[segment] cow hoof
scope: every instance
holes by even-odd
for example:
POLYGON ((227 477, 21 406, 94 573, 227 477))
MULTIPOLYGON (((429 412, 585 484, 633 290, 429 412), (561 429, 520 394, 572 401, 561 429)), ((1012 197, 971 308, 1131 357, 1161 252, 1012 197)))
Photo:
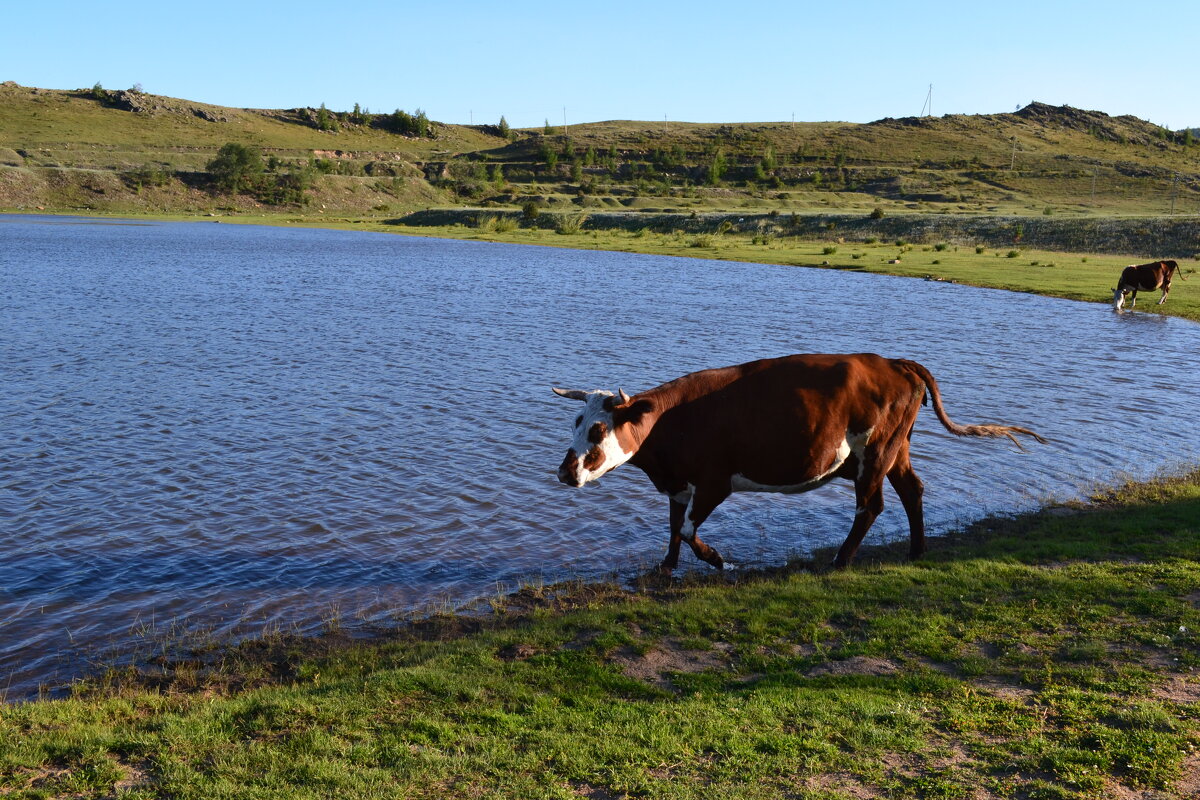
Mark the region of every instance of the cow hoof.
POLYGON ((711 555, 706 561, 712 565, 715 569, 722 570, 725 568, 725 563, 722 557, 714 550, 711 555))

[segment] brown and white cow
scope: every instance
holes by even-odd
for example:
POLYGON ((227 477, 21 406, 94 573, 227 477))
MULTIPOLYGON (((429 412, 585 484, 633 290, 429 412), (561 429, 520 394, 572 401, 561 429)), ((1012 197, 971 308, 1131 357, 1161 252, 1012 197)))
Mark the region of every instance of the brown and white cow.
MULTIPOLYGON (((1161 288, 1162 294, 1158 304, 1163 304, 1167 297, 1173 277, 1178 267, 1177 262, 1172 259, 1139 265, 1132 265, 1125 267, 1113 292, 1113 310, 1120 310, 1124 303, 1125 295, 1130 293, 1130 310, 1135 307, 1138 290, 1151 291, 1161 288)), ((1179 276, 1186 280, 1180 271, 1179 276)))
POLYGON ((909 454, 909 442, 920 406, 931 396, 936 416, 950 432, 960 436, 1007 437, 1019 445, 1014 433, 1045 440, 1027 428, 1003 425, 957 425, 946 416, 936 381, 926 368, 916 362, 869 355, 796 355, 695 372, 631 397, 624 392, 553 389, 557 394, 587 404, 575 422, 575 437, 557 473, 561 482, 578 488, 628 461, 645 472, 659 492, 670 497, 670 545, 661 567, 666 573, 677 566, 681 541, 687 541, 697 557, 720 569, 724 559, 696 536, 699 526, 734 491, 797 493, 813 490, 838 477, 855 483, 857 509, 853 525, 833 564, 845 568, 883 507, 883 483, 886 477, 904 504, 910 527, 910 556, 916 558, 925 551, 921 480, 914 473, 909 454))

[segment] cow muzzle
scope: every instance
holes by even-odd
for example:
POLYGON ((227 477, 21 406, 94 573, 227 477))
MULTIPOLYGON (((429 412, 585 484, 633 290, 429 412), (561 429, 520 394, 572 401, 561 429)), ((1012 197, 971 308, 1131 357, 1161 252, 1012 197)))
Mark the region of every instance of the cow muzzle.
POLYGON ((569 449, 562 463, 558 469, 557 474, 559 481, 567 485, 578 488, 582 485, 579 473, 580 467, 579 458, 573 449, 569 449))

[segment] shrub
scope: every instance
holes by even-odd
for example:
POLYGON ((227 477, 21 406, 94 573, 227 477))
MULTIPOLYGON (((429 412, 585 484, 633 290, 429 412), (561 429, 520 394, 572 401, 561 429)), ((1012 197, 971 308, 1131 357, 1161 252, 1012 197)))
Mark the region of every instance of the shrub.
POLYGON ((522 205, 522 218, 528 223, 533 223, 538 219, 541 210, 539 204, 534 201, 529 201, 522 205))
POLYGON ((219 190, 228 192, 253 189, 257 179, 264 172, 264 164, 260 153, 257 148, 234 142, 223 145, 215 158, 206 165, 214 183, 219 190))
POLYGON ((908 245, 908 242, 904 239, 900 238, 895 241, 895 245, 898 247, 904 247, 908 245))
POLYGON ((1017 250, 1010 250, 1006 255, 1007 258, 1016 258, 1020 256, 1020 252, 1017 250))
POLYGON ((978 254, 982 254, 984 253, 986 249, 985 247, 981 245, 977 245, 975 248, 975 253, 978 254))
POLYGON ((694 237, 689 243, 689 247, 698 248, 710 248, 714 247, 715 243, 714 237, 710 235, 705 234, 694 237))
POLYGON ((589 215, 584 213, 561 216, 556 225, 556 233, 563 235, 569 235, 578 234, 582 229, 589 215))
POLYGON ((943 242, 944 243, 938 243, 934 245, 934 250, 938 252, 942 252, 948 249, 949 245, 943 242))
POLYGON ((827 255, 831 255, 837 253, 838 248, 834 246, 824 246, 821 254, 827 255))
POLYGON ((876 206, 869 215, 869 219, 882 219, 885 215, 883 208, 876 206))

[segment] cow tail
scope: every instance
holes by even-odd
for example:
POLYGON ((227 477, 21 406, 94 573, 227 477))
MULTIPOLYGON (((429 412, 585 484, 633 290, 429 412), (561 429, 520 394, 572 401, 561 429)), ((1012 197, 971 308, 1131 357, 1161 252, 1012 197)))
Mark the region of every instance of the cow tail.
POLYGON ((1041 443, 1047 442, 1044 438, 1032 430, 1017 426, 992 424, 970 425, 961 425, 952 421, 945 412, 937 382, 929 371, 922 365, 916 362, 900 359, 899 363, 914 373, 924 384, 936 415, 939 420, 948 431, 958 436, 982 437, 987 438, 1007 437, 1020 449, 1024 449, 1014 434, 1021 434, 1029 436, 1041 443))
POLYGON ((1181 280, 1186 281, 1187 279, 1182 268, 1173 260, 1165 262, 1166 264, 1170 265, 1174 274, 1178 275, 1181 280))

